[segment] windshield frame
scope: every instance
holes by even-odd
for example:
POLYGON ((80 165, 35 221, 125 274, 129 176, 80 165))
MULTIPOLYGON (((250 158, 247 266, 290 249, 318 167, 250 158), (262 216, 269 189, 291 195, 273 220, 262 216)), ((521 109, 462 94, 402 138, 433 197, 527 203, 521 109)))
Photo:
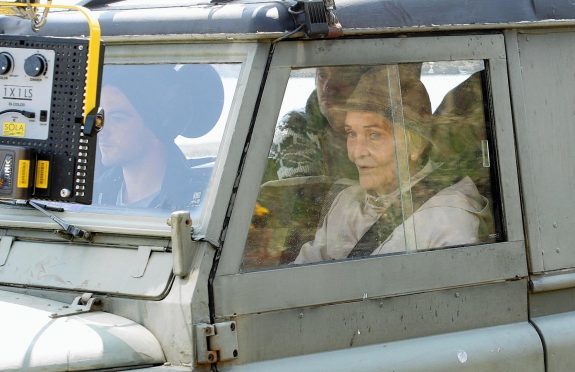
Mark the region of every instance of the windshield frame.
MULTIPOLYGON (((239 74, 221 141, 207 191, 206 197, 199 218, 193 220, 193 230, 194 238, 201 239, 209 236, 211 241, 217 242, 231 192, 236 173, 223 172, 238 163, 243 143, 241 139, 234 140, 232 134, 236 133, 235 123, 251 116, 255 102, 249 99, 247 105, 243 105, 243 97, 255 97, 263 74, 263 69, 256 74, 251 67, 258 57, 265 63, 264 53, 268 50, 264 46, 251 43, 217 44, 191 43, 167 44, 125 44, 112 42, 107 44, 104 65, 147 64, 188 64, 192 63, 221 64, 240 64, 239 74), (253 89, 254 93, 246 94, 248 89, 253 89)), ((155 216, 134 214, 123 214, 97 213, 96 209, 85 211, 50 212, 67 222, 78 226, 90 232, 147 236, 170 237, 170 228, 166 222, 167 214, 155 216), (135 216, 138 218, 125 218, 129 216, 135 216)), ((0 211, 0 226, 46 230, 61 229, 58 225, 36 210, 10 207, 3 207, 0 211)), ((244 125, 246 134, 249 122, 244 125)))

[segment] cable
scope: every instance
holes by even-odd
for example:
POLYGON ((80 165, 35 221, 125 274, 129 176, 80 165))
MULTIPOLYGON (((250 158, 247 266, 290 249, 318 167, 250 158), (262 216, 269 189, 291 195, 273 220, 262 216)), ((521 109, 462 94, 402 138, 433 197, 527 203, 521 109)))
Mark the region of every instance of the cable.
POLYGON ((298 32, 302 30, 305 26, 302 24, 295 29, 286 33, 282 36, 272 42, 272 44, 274 44, 278 42, 286 39, 298 32))
POLYGON ((7 113, 12 113, 10 112, 18 113, 26 117, 31 119, 35 118, 35 113, 30 111, 13 109, 10 109, 6 110, 0 111, 0 115, 7 113))

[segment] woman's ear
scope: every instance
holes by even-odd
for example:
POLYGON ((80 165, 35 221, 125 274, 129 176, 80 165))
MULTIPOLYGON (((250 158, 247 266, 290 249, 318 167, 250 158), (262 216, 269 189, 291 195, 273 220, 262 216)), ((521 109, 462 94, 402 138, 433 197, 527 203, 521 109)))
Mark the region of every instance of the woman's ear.
POLYGON ((430 146, 429 142, 421 136, 410 131, 408 133, 408 141, 409 157, 411 162, 415 163, 419 161, 427 152, 430 146))

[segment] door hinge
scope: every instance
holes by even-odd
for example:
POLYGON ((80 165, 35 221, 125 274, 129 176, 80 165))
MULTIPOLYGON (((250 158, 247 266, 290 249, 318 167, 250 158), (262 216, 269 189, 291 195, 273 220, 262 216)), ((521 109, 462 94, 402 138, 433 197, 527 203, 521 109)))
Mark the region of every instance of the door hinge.
POLYGON ((55 312, 50 314, 50 318, 57 318, 74 315, 100 310, 102 306, 102 301, 101 297, 93 297, 93 293, 85 293, 80 296, 76 297, 70 305, 65 305, 61 307, 55 312))
POLYGON ((196 343, 196 360, 198 364, 206 364, 227 361, 238 358, 238 344, 236 328, 236 321, 229 321, 213 324, 206 324, 204 323, 195 325, 196 343))

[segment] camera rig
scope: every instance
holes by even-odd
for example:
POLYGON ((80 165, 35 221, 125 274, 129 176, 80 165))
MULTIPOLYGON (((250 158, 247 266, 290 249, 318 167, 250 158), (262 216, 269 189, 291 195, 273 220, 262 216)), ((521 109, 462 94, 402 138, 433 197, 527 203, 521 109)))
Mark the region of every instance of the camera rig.
POLYGON ((0 199, 37 199, 90 204, 92 199, 97 133, 103 126, 103 114, 98 108, 103 54, 98 23, 85 8, 33 3, 0 3, 0 14, 7 16, 19 16, 30 14, 30 8, 44 8, 43 19, 39 21, 37 15, 32 21, 33 30, 45 21, 47 14, 46 9, 52 7, 78 10, 85 15, 90 27, 90 38, 61 38, 32 36, 0 35, 0 199))

